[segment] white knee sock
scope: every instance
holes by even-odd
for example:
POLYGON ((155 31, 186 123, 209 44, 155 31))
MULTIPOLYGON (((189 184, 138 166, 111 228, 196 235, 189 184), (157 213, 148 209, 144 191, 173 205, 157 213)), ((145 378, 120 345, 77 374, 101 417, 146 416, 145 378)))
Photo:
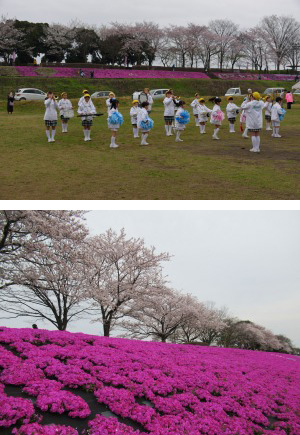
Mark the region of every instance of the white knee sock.
POLYGON ((173 126, 171 125, 169 125, 169 135, 172 135, 172 130, 173 126))
POLYGON ((219 128, 215 128, 214 133, 214 137, 217 137, 219 130, 219 128))
POLYGON ((245 138, 247 136, 248 132, 248 128, 246 127, 244 132, 243 135, 245 138))
POLYGON ((180 139, 180 135, 181 133, 178 129, 176 135, 176 140, 179 140, 180 139))
POLYGON ((113 135, 111 139, 111 144, 114 145, 115 145, 115 141, 116 139, 113 135))
POLYGON ((256 139, 256 145, 258 152, 260 149, 260 136, 257 136, 256 139))
POLYGON ((50 139, 50 130, 46 130, 46 135, 48 139, 49 141, 50 139))
POLYGON ((56 132, 56 130, 52 130, 52 140, 54 140, 56 132))
POLYGON ((82 130, 84 131, 84 138, 87 139, 87 130, 86 129, 82 130))
POLYGON ((145 133, 144 136, 144 142, 146 145, 147 141, 148 133, 145 133))
POLYGON ((169 126, 167 125, 165 125, 166 134, 168 137, 169 133, 169 126))
POLYGON ((206 124, 202 125, 202 132, 205 133, 206 128, 206 124))
POLYGON ((69 131, 68 130, 68 123, 65 123, 65 132, 69 131))
POLYGON ((254 136, 252 136, 252 148, 255 149, 256 149, 256 137, 254 136))
POLYGON ((90 139, 91 131, 92 130, 87 130, 87 138, 90 139))

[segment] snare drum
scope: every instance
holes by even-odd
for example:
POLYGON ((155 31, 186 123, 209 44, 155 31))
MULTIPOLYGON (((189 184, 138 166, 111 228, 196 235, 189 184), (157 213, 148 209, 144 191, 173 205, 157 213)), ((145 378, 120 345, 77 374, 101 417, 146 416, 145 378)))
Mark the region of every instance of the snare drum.
POLYGON ((64 110, 63 114, 64 118, 69 119, 74 118, 74 110, 72 109, 66 109, 68 110, 64 110))

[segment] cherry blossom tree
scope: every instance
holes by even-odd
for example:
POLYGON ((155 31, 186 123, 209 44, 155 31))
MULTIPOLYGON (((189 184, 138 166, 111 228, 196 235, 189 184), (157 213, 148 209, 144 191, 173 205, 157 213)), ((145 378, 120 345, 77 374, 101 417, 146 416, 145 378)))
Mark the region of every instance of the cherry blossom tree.
POLYGON ((45 32, 45 36, 43 40, 45 47, 45 56, 47 60, 52 61, 56 61, 60 62, 65 59, 67 51, 71 49, 76 34, 74 28, 57 24, 53 24, 46 28, 45 32))
POLYGON ((11 55, 19 49, 21 49, 24 45, 24 41, 25 37, 24 33, 14 27, 15 21, 10 19, 5 19, 3 16, 0 22, 0 57, 4 58, 5 63, 9 63, 9 59, 11 55))
MULTIPOLYGON (((16 235, 12 232, 15 228, 11 227, 12 239, 10 250, 14 250, 16 243, 21 245, 10 260, 12 266, 8 269, 6 277, 10 282, 11 286, 7 286, 0 292, 0 306, 9 318, 25 317, 46 320, 61 330, 65 330, 69 322, 88 310, 88 307, 83 304, 85 300, 83 265, 85 242, 88 232, 82 220, 84 213, 77 211, 34 211, 22 213, 18 225, 16 235), (21 234, 24 236, 20 244, 21 234)), ((20 215, 15 212, 7 218, 20 215)))
POLYGON ((122 322, 121 326, 127 331, 125 335, 134 338, 151 338, 155 340, 159 339, 163 342, 165 342, 176 333, 177 329, 188 319, 191 313, 187 301, 187 296, 167 287, 154 289, 148 294, 141 298, 130 314, 130 319, 122 322))
POLYGON ((127 238, 124 228, 118 234, 110 229, 103 234, 90 238, 86 262, 85 276, 87 281, 86 287, 88 288, 87 297, 92 300, 92 307, 100 312, 100 320, 103 326, 103 331, 105 336, 109 336, 112 329, 116 322, 131 313, 134 307, 145 294, 151 293, 153 288, 161 288, 164 284, 164 279, 162 276, 162 262, 169 261, 170 257, 168 253, 159 253, 157 254, 154 247, 147 248, 143 239, 127 238))

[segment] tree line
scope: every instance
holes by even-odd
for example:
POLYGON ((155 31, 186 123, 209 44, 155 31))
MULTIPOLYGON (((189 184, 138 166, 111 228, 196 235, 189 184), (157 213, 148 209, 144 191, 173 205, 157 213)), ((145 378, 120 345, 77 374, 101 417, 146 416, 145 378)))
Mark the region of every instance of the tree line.
POLYGON ((211 20, 207 26, 190 23, 184 27, 174 25, 164 28, 153 22, 144 22, 132 24, 111 23, 107 26, 94 27, 78 22, 73 22, 68 25, 39 23, 3 18, 0 22, 0 55, 8 65, 14 55, 18 64, 31 63, 34 57, 41 56, 44 62, 86 63, 90 62, 108 65, 145 65, 152 66, 155 61, 166 67, 176 66, 181 67, 201 67, 208 71, 213 67, 234 69, 240 67, 259 71, 286 68, 296 71, 300 63, 300 23, 294 17, 271 15, 263 18, 257 26, 247 29, 240 29, 236 23, 227 19, 211 20))
POLYGON ((123 229, 118 233, 111 230, 99 235, 91 236, 85 222, 85 211, 24 211, 0 211, 0 309, 2 318, 25 318, 49 322, 59 330, 66 330, 71 321, 81 318, 87 318, 102 324, 103 336, 110 336, 113 330, 122 331, 122 336, 133 338, 158 340, 165 342, 214 345, 246 349, 283 352, 288 353, 299 353, 299 349, 294 348, 291 340, 283 335, 276 335, 262 326, 230 316, 226 307, 219 308, 213 303, 204 303, 194 296, 177 291, 170 287, 163 272, 163 264, 171 260, 170 253, 158 253, 154 247, 147 247, 142 239, 129 238, 123 229))

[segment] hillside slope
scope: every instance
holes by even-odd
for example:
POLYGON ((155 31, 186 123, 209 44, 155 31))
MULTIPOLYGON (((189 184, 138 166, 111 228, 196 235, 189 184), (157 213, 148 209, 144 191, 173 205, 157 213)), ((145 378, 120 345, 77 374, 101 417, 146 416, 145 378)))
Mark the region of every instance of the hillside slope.
POLYGON ((0 426, 4 427, 3 434, 11 434, 13 428, 18 428, 13 434, 58 435, 78 435, 89 427, 91 435, 127 434, 176 435, 300 435, 300 358, 290 356, 247 351, 145 342, 39 330, 0 328, 0 426), (62 428, 56 425, 70 426, 62 428))

